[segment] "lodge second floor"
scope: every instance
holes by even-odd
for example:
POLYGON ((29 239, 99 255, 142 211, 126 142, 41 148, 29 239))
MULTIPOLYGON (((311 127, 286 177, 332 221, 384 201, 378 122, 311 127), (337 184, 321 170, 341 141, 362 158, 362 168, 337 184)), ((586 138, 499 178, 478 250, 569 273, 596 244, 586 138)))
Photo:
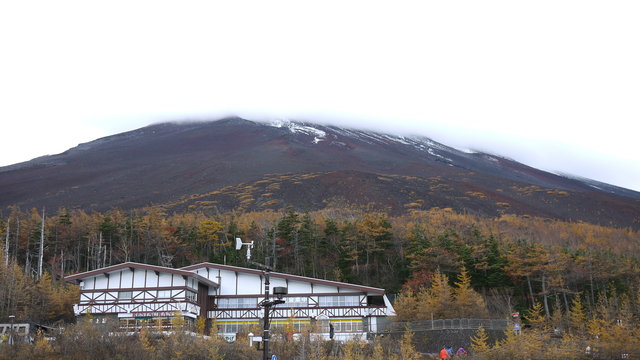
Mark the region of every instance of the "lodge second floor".
MULTIPOLYGON (((265 298, 265 277, 263 271, 207 263, 180 269, 133 263, 126 263, 66 277, 66 281, 80 286, 80 297, 76 307, 76 314, 92 313, 99 314, 182 311, 197 316, 221 319, 250 319, 262 317, 261 301, 265 298)), ((323 315, 334 317, 376 317, 393 315, 393 308, 382 289, 278 273, 271 273, 271 286, 287 287, 288 293, 283 297, 284 303, 276 306, 272 310, 275 317, 283 318, 296 317, 312 317, 323 315)))
MULTIPOLYGON (((126 288, 118 291, 108 290, 81 290, 79 302, 76 306, 76 314, 91 312, 95 314, 149 312, 186 311, 209 318, 228 319, 258 318, 263 316, 263 310, 259 303, 264 299, 261 295, 249 296, 212 296, 205 294, 199 294, 193 289, 186 287, 172 288, 146 289, 126 288), (205 297, 204 302, 198 295, 205 297)), ((356 316, 360 317, 375 316, 387 316, 389 307, 383 296, 370 296, 362 294, 328 294, 324 295, 312 294, 299 294, 283 297, 284 303, 276 306, 272 309, 273 316, 281 318, 298 317, 315 317, 323 314, 332 317, 356 316)))

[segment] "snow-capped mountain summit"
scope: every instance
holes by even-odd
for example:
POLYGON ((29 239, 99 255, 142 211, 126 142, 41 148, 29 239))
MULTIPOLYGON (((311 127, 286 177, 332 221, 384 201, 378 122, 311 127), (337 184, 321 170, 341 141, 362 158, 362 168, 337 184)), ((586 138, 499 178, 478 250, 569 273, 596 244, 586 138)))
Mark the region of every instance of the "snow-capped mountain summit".
POLYGON ((0 168, 0 210, 12 205, 27 207, 42 206, 49 208, 69 207, 104 210, 114 207, 129 208, 160 204, 177 210, 207 202, 223 210, 251 210, 278 209, 291 205, 300 209, 317 209, 340 203, 397 213, 433 207, 443 207, 489 215, 507 213, 608 223, 638 227, 636 216, 640 211, 640 193, 587 179, 542 171, 498 155, 460 150, 421 136, 406 136, 282 119, 263 123, 228 117, 219 121, 157 124, 83 144, 57 155, 41 157, 28 162, 0 168))

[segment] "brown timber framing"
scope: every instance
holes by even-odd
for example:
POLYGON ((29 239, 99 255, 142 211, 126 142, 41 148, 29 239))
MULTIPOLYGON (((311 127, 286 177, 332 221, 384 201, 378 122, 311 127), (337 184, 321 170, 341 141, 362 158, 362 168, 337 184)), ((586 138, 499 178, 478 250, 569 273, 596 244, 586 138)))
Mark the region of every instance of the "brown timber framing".
POLYGON ((80 300, 76 307, 77 313, 83 313, 89 310, 95 314, 126 313, 145 311, 185 311, 192 314, 201 316, 207 314, 209 291, 217 291, 219 284, 194 272, 151 265, 129 262, 66 277, 65 281, 80 285, 82 280, 84 285, 80 290, 80 300), (168 297, 158 297, 158 291, 172 290, 168 297), (120 292, 131 292, 131 297, 119 298, 120 292), (195 300, 190 297, 189 293, 197 294, 195 300))
POLYGON ((169 287, 147 288, 129 288, 115 289, 85 290, 80 291, 82 303, 83 298, 97 303, 102 301, 95 299, 103 295, 113 297, 115 302, 122 303, 143 303, 153 301, 158 302, 159 296, 152 294, 164 290, 180 290, 176 295, 172 295, 169 299, 171 301, 183 301, 192 302, 186 298, 186 290, 196 291, 195 289, 185 286, 180 287, 169 287), (135 292, 139 292, 130 299, 119 299, 115 294, 125 291, 135 292), (149 295, 149 297, 145 299, 137 301, 132 301, 134 300, 142 295, 143 292, 149 295), (92 298, 88 297, 88 294, 96 294, 92 298))
MULTIPOLYGON (((369 307, 362 307, 352 308, 348 307, 332 308, 324 308, 315 307, 311 308, 276 308, 272 310, 273 318, 304 318, 315 317, 321 314, 331 317, 354 317, 377 316, 385 316, 385 307, 379 307, 375 308, 369 307)), ((220 320, 227 319, 247 319, 260 318, 263 309, 218 309, 209 311, 209 317, 220 320)))
POLYGON ((119 303, 87 305, 78 305, 84 309, 91 308, 91 314, 127 313, 130 314, 135 312, 152 311, 168 311, 172 312, 177 311, 186 311, 198 316, 201 311, 200 307, 192 303, 178 302, 167 302, 165 303, 143 303, 133 304, 129 303, 127 304, 119 303))
MULTIPOLYGON (((80 279, 103 275, 108 279, 110 273, 112 273, 123 270, 129 270, 135 273, 135 269, 154 271, 158 275, 160 272, 181 275, 185 280, 189 277, 194 278, 200 282, 217 289, 219 287, 218 283, 210 280, 194 272, 177 269, 168 268, 152 265, 128 262, 128 263, 119 264, 104 268, 72 275, 65 277, 65 281, 79 283, 80 279)), ((120 283, 118 288, 122 288, 122 277, 120 277, 120 283)), ((133 288, 133 277, 131 278, 132 283, 130 287, 133 288)))
MULTIPOLYGON (((360 306, 367 307, 366 301, 366 297, 367 293, 363 292, 337 292, 335 293, 298 293, 291 295, 287 295, 283 296, 283 299, 294 297, 308 297, 309 304, 313 303, 313 306, 319 306, 318 302, 313 299, 326 296, 363 296, 365 297, 360 297, 359 302, 360 306)), ((215 298, 259 298, 264 295, 260 293, 260 294, 229 295, 219 295, 215 298)), ((140 291, 140 289, 137 290, 140 291)))

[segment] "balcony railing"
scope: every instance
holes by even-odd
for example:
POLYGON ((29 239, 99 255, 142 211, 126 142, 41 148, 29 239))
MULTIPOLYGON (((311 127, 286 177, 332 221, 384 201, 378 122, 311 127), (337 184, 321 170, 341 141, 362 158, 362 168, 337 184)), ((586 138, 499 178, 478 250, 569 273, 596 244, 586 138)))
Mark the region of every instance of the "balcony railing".
MULTIPOLYGON (((323 308, 319 307, 295 308, 275 307, 271 312, 271 317, 276 318, 288 318, 292 317, 297 318, 313 318, 321 315, 325 315, 329 317, 356 317, 379 316, 386 316, 387 307, 331 307, 323 308)), ((242 319, 261 318, 264 314, 262 309, 219 309, 208 312, 208 318, 227 319, 242 319)))

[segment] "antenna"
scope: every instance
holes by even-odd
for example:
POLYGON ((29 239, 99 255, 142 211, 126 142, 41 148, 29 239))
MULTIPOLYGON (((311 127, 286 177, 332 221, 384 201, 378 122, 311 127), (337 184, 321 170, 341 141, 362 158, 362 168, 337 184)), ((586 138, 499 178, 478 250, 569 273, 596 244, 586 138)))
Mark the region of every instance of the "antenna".
POLYGON ((247 255, 246 253, 247 260, 250 260, 251 254, 251 249, 253 246, 254 242, 252 241, 249 243, 243 243, 240 237, 235 239, 236 245, 236 250, 240 250, 243 245, 246 245, 247 247, 247 255))

